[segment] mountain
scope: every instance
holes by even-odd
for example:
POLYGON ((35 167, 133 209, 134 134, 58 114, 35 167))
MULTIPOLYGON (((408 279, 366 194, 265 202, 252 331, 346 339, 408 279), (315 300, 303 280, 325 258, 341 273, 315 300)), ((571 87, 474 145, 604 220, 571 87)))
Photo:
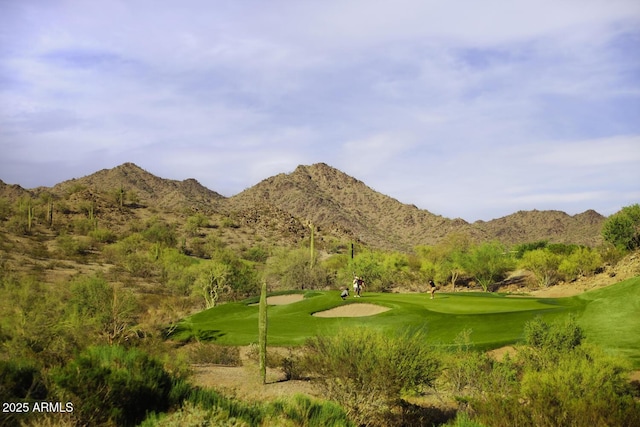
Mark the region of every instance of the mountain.
POLYGON ((543 240, 558 243, 570 243, 594 246, 603 242, 600 233, 605 217, 594 211, 590 210, 577 215, 571 216, 561 211, 552 210, 542 211, 535 210, 531 211, 522 211, 500 218, 486 222, 478 221, 470 226, 488 238, 499 240, 507 244, 513 244, 543 240))
POLYGON ((460 220, 452 220, 435 215, 426 210, 421 210, 412 205, 407 205, 375 191, 360 181, 323 163, 307 166, 298 166, 291 174, 280 174, 266 179, 254 186, 228 199, 229 205, 239 207, 264 202, 274 205, 297 217, 307 219, 331 234, 348 234, 352 238, 377 247, 388 248, 408 249, 418 244, 431 244, 467 222, 460 220))
POLYGON ((125 163, 112 169, 104 169, 86 177, 65 181, 53 187, 53 192, 59 194, 67 193, 78 187, 86 187, 102 193, 116 193, 121 187, 127 191, 130 197, 135 197, 136 203, 146 206, 152 206, 176 209, 187 207, 196 207, 209 210, 215 209, 225 197, 207 188, 194 179, 179 181, 160 178, 146 171, 133 163, 125 163))
POLYGON ((461 219, 449 219, 401 202, 377 192, 358 180, 323 163, 308 166, 298 166, 291 174, 281 174, 268 178, 228 200, 229 205, 240 206, 252 205, 260 201, 272 204, 290 213, 295 217, 307 219, 331 232, 348 230, 351 237, 377 247, 393 249, 409 249, 419 244, 434 244, 452 232, 466 233, 475 241, 501 240, 505 245, 546 239, 551 242, 593 245, 601 243, 600 230, 605 218, 593 210, 573 216, 557 211, 523 211, 501 218, 486 222, 480 221, 471 224, 461 219))
POLYGON ((471 224, 461 219, 449 219, 401 202, 374 190, 361 181, 323 163, 298 166, 292 173, 282 173, 266 179, 236 195, 227 198, 203 186, 194 179, 179 181, 160 178, 131 163, 126 163, 111 169, 105 169, 85 177, 62 182, 49 189, 25 190, 16 185, 8 185, 0 181, 0 197, 16 198, 26 194, 50 192, 61 198, 72 196, 71 201, 80 207, 82 200, 91 200, 103 212, 102 217, 111 218, 123 226, 135 216, 130 212, 113 211, 114 198, 120 188, 125 189, 130 205, 150 209, 154 212, 181 212, 196 211, 215 216, 221 221, 223 216, 238 227, 247 227, 245 235, 291 242, 299 241, 309 232, 306 226, 310 223, 317 227, 320 236, 329 236, 342 241, 359 241, 376 248, 409 250, 417 245, 435 244, 451 233, 464 233, 476 242, 498 240, 509 245, 540 240, 559 243, 572 243, 593 246, 602 242, 600 231, 605 218, 593 210, 572 216, 560 211, 522 211, 490 221, 478 221, 471 224))

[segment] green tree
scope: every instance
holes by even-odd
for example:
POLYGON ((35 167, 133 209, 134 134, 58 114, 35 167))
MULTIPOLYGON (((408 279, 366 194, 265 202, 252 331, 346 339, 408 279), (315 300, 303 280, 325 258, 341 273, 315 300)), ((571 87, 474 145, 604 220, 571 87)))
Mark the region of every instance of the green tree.
POLYGON ((618 212, 612 215, 606 219, 603 225, 602 234, 605 241, 609 242, 618 248, 626 250, 634 250, 640 247, 640 204, 635 204, 623 208, 618 212))
MULTIPOLYGON (((363 277, 369 290, 375 290, 377 291, 386 289, 390 283, 388 281, 388 275, 385 275, 385 270, 383 266, 384 260, 384 254, 373 250, 362 250, 355 257, 350 260, 346 274, 350 278, 349 283, 353 280, 353 275, 363 277)), ((346 281, 346 277, 343 279, 346 281)))
POLYGON ((200 294, 204 299, 206 309, 216 306, 220 298, 222 293, 230 293, 230 278, 232 273, 230 267, 224 263, 216 260, 211 260, 199 264, 197 268, 198 272, 194 284, 194 291, 200 294))
POLYGON ((561 257, 546 249, 533 249, 525 252, 522 256, 520 263, 522 267, 532 272, 535 276, 540 286, 547 287, 555 283, 558 277, 558 271, 561 261, 561 257))
POLYGON ((513 264, 504 247, 501 243, 495 241, 481 244, 471 248, 467 253, 461 255, 461 263, 465 271, 474 277, 481 286, 486 293, 490 285, 504 278, 504 274, 511 269, 513 264))
POLYGON ((266 276, 270 283, 277 283, 279 288, 288 289, 315 289, 322 288, 328 284, 329 278, 326 268, 320 263, 311 269, 309 253, 308 249, 289 249, 281 248, 274 251, 273 255, 267 259, 266 268, 266 276))

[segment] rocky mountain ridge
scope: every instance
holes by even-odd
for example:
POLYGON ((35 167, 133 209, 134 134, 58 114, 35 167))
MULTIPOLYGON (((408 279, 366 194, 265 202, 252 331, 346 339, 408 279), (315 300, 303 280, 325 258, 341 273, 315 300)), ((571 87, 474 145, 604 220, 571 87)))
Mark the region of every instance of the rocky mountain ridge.
POLYGON ((236 195, 227 198, 191 179, 180 181, 160 178, 131 163, 126 163, 111 169, 104 169, 84 177, 67 180, 50 188, 42 187, 30 190, 0 182, 0 197, 14 198, 30 194, 34 196, 49 193, 62 197, 80 187, 102 194, 114 194, 122 188, 133 203, 158 210, 190 211, 231 216, 239 222, 248 224, 267 223, 274 229, 290 230, 294 221, 298 223, 295 233, 300 233, 300 224, 312 224, 320 229, 323 234, 362 242, 377 248, 407 250, 417 245, 435 244, 450 233, 465 233, 476 241, 498 240, 506 244, 512 244, 542 240, 553 242, 582 244, 592 246, 602 243, 600 232, 605 217, 592 210, 572 216, 560 211, 521 211, 498 219, 469 223, 461 219, 449 219, 401 202, 375 191, 362 182, 324 163, 298 166, 292 173, 282 173, 268 178, 236 195))

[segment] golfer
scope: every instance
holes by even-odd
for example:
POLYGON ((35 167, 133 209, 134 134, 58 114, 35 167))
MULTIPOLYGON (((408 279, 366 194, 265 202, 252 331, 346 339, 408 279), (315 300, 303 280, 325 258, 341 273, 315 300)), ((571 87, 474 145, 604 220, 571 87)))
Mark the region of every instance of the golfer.
POLYGON ((361 278, 359 278, 358 281, 357 293, 357 297, 360 297, 362 291, 365 286, 365 283, 363 279, 361 278))
POLYGON ((434 299, 436 288, 436 286, 433 280, 429 280, 430 289, 431 299, 434 299))

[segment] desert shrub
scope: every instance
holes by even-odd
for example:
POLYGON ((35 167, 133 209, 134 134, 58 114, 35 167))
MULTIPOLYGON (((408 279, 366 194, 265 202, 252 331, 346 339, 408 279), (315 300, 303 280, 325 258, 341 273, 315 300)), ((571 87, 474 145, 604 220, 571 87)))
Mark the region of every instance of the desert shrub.
POLYGON ((569 256, 562 260, 559 266, 559 272, 563 274, 567 280, 573 280, 580 276, 593 274, 603 263, 601 256, 598 252, 589 248, 584 247, 574 250, 569 256))
POLYGON ((0 221, 4 221, 5 220, 11 216, 13 211, 12 210, 11 204, 7 198, 2 197, 1 199, 0 197, 0 221))
POLYGON ((197 342, 188 349, 189 359, 192 363, 207 363, 231 366, 241 366, 240 350, 239 347, 233 346, 223 346, 210 343, 197 342))
POLYGON ((562 261, 561 257, 547 249, 533 249, 525 252, 522 256, 520 261, 520 265, 533 273, 537 281, 540 286, 547 287, 554 284, 558 280, 559 267, 562 261))
POLYGON ((37 277, 3 277, 0 283, 0 321, 3 333, 1 339, 3 356, 12 360, 32 360, 39 365, 47 367, 65 360, 76 350, 73 333, 64 321, 64 305, 61 299, 61 294, 44 285, 37 277))
POLYGON ((169 414, 152 414, 147 417, 144 422, 140 424, 140 427, 171 427, 194 426, 244 427, 250 426, 246 421, 231 416, 228 411, 218 407, 209 407, 205 409, 202 405, 195 405, 191 403, 185 403, 180 409, 169 414))
POLYGON ((117 235, 113 232, 107 229, 103 228, 97 228, 88 233, 93 240, 98 243, 113 243, 117 241, 117 235))
POLYGON ((507 357, 501 361, 496 361, 479 366, 476 376, 482 379, 476 383, 478 387, 466 395, 475 421, 492 426, 537 426, 637 425, 640 421, 640 403, 634 400, 628 377, 629 367, 621 360, 605 355, 600 349, 585 344, 582 330, 571 317, 565 321, 549 324, 539 317, 526 324, 524 334, 526 345, 520 348, 515 359, 507 357))
POLYGON ((399 409, 403 394, 420 392, 423 388, 432 386, 438 374, 439 362, 431 349, 424 344, 425 338, 420 332, 395 335, 366 328, 340 330, 335 336, 321 336, 310 339, 306 345, 305 364, 313 378, 317 379, 327 398, 335 401, 345 409, 351 420, 360 425, 385 425, 394 410, 399 409))
POLYGON ((263 263, 265 262, 269 256, 269 252, 263 245, 257 245, 252 247, 245 250, 242 255, 244 259, 251 261, 263 263))
POLYGON ((471 330, 465 330, 460 332, 454 341, 454 345, 449 351, 442 354, 443 366, 442 375, 438 378, 442 388, 446 388, 455 396, 459 398, 464 398, 477 392, 482 389, 482 382, 484 377, 491 369, 492 365, 492 361, 486 353, 474 350, 471 341, 471 330))
POLYGON ((47 395, 47 389, 39 369, 27 362, 12 360, 8 361, 0 360, 0 401, 5 402, 27 399, 44 399, 47 395))
POLYGON ((159 243, 168 247, 173 247, 177 244, 177 239, 174 228, 168 224, 154 218, 148 225, 146 229, 141 232, 142 236, 150 243, 159 243))
MULTIPOLYGON (((28 362, 16 361, 15 360, 9 361, 0 360, 0 400, 4 405, 12 403, 31 405, 31 402, 36 399, 42 400, 47 397, 48 391, 44 381, 39 370, 28 362)), ((0 425, 7 426, 16 426, 23 425, 29 417, 29 411, 15 411, 4 407, 0 415, 0 425)))
POLYGON ((76 279, 71 285, 71 297, 69 301, 68 322, 77 328, 81 328, 88 334, 101 339, 105 342, 111 343, 124 341, 134 335, 132 328, 136 323, 140 308, 134 295, 131 291, 117 287, 109 283, 103 278, 99 276, 90 276, 76 279))
POLYGON ((185 230, 189 236, 195 236, 199 234, 201 228, 208 227, 209 225, 209 218, 201 213, 196 213, 196 214, 188 217, 185 226, 185 230))
POLYGON ((303 359, 301 355, 297 354, 291 349, 289 349, 289 353, 282 358, 282 364, 281 362, 282 369, 285 375, 285 380, 295 380, 306 379, 307 377, 304 366, 303 359))
POLYGON ((548 323, 539 316, 525 324, 524 333, 524 339, 527 346, 520 354, 527 354, 529 363, 534 366, 546 366, 554 363, 557 357, 561 354, 569 352, 580 346, 584 338, 584 333, 582 328, 578 325, 573 317, 569 317, 565 322, 548 323))
POLYGON ((525 370, 521 383, 520 398, 524 403, 525 413, 535 426, 618 425, 640 425, 640 404, 634 401, 629 389, 627 370, 621 362, 592 349, 581 348, 577 351, 561 354, 542 371, 532 370, 525 370))
POLYGON ((319 401, 303 395, 298 394, 285 400, 279 400, 273 403, 269 409, 268 424, 275 423, 278 425, 286 425, 310 427, 315 427, 336 426, 345 427, 356 426, 348 418, 343 408, 331 402, 319 401))
POLYGON ((601 257, 604 263, 611 265, 617 264, 625 255, 625 251, 609 243, 605 243, 604 245, 598 248, 601 257))
MULTIPOLYGON (((251 402, 244 402, 231 398, 225 396, 211 389, 204 389, 191 386, 184 382, 172 392, 173 400, 203 408, 215 408, 216 416, 218 420, 212 423, 212 425, 227 425, 222 422, 241 423, 236 425, 242 425, 257 426, 262 425, 265 418, 265 409, 263 405, 251 402)), ((233 426, 237 424, 229 424, 233 426)))
POLYGON ((95 219, 85 218, 81 218, 73 221, 73 230, 75 234, 86 236, 93 230, 97 230, 97 223, 95 219))
POLYGON ((135 425, 143 420, 148 411, 165 411, 171 406, 170 395, 173 385, 173 379, 156 360, 137 349, 126 349, 116 346, 99 346, 86 349, 64 367, 53 370, 51 376, 54 385, 59 388, 59 393, 62 400, 74 402, 74 413, 80 424, 91 425, 111 424, 120 425, 135 425))
POLYGON ((60 250, 65 256, 72 257, 86 254, 89 249, 89 244, 84 240, 65 234, 60 234, 56 239, 57 246, 60 250))

